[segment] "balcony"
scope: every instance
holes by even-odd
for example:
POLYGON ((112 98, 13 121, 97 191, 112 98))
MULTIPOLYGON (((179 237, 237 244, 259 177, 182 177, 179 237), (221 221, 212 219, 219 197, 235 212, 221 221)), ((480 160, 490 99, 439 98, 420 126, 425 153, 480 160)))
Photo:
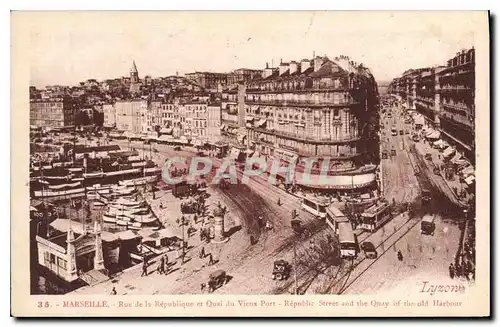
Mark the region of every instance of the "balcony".
POLYGON ((326 138, 327 137, 321 138, 301 135, 294 133, 287 132, 255 127, 250 129, 255 131, 270 135, 274 135, 280 137, 284 137, 290 139, 317 144, 342 144, 356 142, 362 139, 360 137, 349 137, 337 139, 331 139, 330 137, 326 138))
POLYGON ((450 103, 442 102, 441 104, 443 107, 447 107, 453 109, 451 110, 468 111, 473 110, 473 108, 466 107, 468 106, 464 104, 460 104, 450 103))
POLYGON ((468 118, 461 115, 448 113, 444 112, 445 113, 440 113, 440 118, 443 119, 443 118, 452 123, 466 129, 466 130, 474 132, 474 121, 469 120, 468 118))
POLYGON ((338 103, 330 102, 319 103, 313 100, 271 100, 267 101, 259 100, 254 101, 254 100, 249 99, 245 101, 246 104, 261 105, 269 106, 270 105, 294 107, 345 107, 359 105, 360 103, 356 101, 346 101, 338 103))
POLYGON ((327 87, 321 88, 314 87, 316 88, 306 88, 284 89, 263 90, 257 89, 248 89, 246 90, 247 94, 262 94, 285 93, 297 93, 320 92, 344 92, 352 90, 347 87, 341 86, 337 87, 331 86, 327 87))
POLYGON ((441 86, 440 91, 441 89, 441 93, 445 93, 445 92, 449 93, 451 92, 455 93, 462 92, 472 92, 473 90, 473 88, 461 85, 457 85, 453 86, 449 85, 444 85, 446 86, 441 86))
POLYGON ((434 107, 434 98, 430 98, 418 96, 417 95, 416 99, 419 103, 420 102, 433 106, 431 107, 434 107))

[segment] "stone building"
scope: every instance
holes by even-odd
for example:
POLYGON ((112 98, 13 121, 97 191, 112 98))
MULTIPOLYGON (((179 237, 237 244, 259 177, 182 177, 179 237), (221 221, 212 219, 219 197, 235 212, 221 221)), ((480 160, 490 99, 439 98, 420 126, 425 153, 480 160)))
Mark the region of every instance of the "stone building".
POLYGON ((112 128, 116 127, 116 112, 115 108, 113 104, 103 104, 102 109, 103 110, 104 122, 103 126, 107 128, 112 128))
POLYGON ((30 125, 42 127, 56 127, 73 126, 76 111, 78 107, 77 103, 70 98, 63 98, 30 99, 30 125))
POLYGON ((407 71, 400 77, 393 80, 389 87, 391 94, 397 94, 402 100, 407 109, 415 110, 423 115, 427 125, 438 130, 442 138, 452 144, 472 162, 474 162, 475 150, 475 59, 475 49, 471 48, 457 53, 454 57, 448 60, 446 66, 441 66, 429 68, 411 69, 407 71))
MULTIPOLYGON (((261 78, 239 88, 237 95, 237 114, 232 124, 238 127, 237 138, 252 151, 268 158, 279 158, 286 165, 295 166, 295 178, 293 183, 302 188, 317 192, 339 191, 343 193, 366 192, 376 188, 375 170, 378 163, 378 96, 376 83, 369 69, 355 63, 345 55, 334 59, 319 57, 286 63, 282 62, 278 68, 264 68, 261 78), (313 159, 310 179, 304 178, 308 159, 313 159), (319 182, 322 168, 331 178, 328 183, 319 182), (246 128, 248 140, 241 136, 242 128, 246 128)), ((223 111, 223 128, 228 128, 225 124, 223 111)))

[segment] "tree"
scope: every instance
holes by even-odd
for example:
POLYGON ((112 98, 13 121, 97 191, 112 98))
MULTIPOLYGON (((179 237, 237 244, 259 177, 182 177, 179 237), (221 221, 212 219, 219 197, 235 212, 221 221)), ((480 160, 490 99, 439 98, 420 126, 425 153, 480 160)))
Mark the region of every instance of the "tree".
POLYGON ((312 245, 307 248, 303 248, 298 255, 297 265, 300 267, 306 268, 307 270, 311 270, 318 274, 323 274, 326 270, 328 268, 332 266, 338 266, 341 262, 339 244, 335 241, 333 242, 326 239, 319 239, 312 245))

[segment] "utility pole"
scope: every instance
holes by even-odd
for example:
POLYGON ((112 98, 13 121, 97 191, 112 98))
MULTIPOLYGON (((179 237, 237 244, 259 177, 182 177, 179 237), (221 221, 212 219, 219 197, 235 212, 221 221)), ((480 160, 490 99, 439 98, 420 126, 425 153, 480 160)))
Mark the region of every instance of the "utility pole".
MULTIPOLYGON (((293 248, 294 254, 293 258, 294 262, 293 264, 294 280, 295 289, 294 290, 294 294, 298 295, 298 291, 297 272, 296 253, 296 240, 294 240, 293 243, 293 248)), ((292 212, 292 221, 297 217, 297 213, 296 209, 293 209, 292 212)))
POLYGON ((185 254, 185 242, 184 231, 184 227, 185 219, 183 215, 181 216, 181 220, 182 238, 182 255, 181 260, 182 264, 184 264, 185 254))
POLYGON ((297 273, 296 256, 296 241, 293 242, 294 254, 294 269, 293 267, 294 273, 294 283, 295 287, 294 294, 298 295, 298 290, 297 273))

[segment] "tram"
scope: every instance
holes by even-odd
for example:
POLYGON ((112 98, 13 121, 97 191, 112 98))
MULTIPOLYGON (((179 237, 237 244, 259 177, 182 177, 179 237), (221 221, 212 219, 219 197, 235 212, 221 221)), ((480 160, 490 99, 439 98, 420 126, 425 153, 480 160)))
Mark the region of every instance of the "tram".
POLYGON ((391 206, 388 201, 383 201, 370 207, 363 212, 361 216, 361 223, 358 227, 363 230, 372 232, 376 230, 392 218, 391 206))

